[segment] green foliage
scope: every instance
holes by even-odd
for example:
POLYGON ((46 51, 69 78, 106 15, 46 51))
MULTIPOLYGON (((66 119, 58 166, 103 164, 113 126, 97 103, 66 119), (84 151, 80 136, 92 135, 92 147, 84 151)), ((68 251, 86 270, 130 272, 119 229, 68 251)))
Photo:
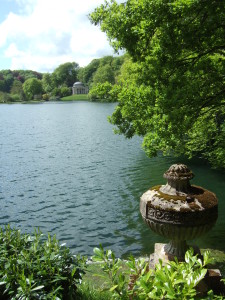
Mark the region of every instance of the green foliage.
POLYGON ((41 80, 34 78, 30 78, 26 80, 23 85, 23 90, 27 99, 30 100, 32 100, 33 99, 35 95, 41 95, 42 93, 42 85, 41 80))
MULTIPOLYGON (((0 73, 0 91, 10 93, 13 87, 15 81, 20 81, 18 82, 24 83, 24 81, 30 78, 35 78, 40 79, 42 78, 42 74, 41 73, 29 70, 13 70, 15 71, 7 70, 1 70, 0 73)), ((18 92, 14 92, 14 93, 19 94, 18 92)))
POLYGON ((110 56, 105 56, 99 59, 95 59, 90 62, 87 66, 79 69, 78 73, 78 77, 80 81, 86 84, 91 87, 99 83, 104 83, 108 81, 109 82, 113 84, 116 82, 116 77, 120 74, 120 70, 125 58, 124 54, 123 56, 116 57, 110 56))
POLYGON ((42 85, 43 89, 46 93, 50 93, 53 89, 54 87, 54 83, 52 77, 52 75, 48 73, 45 73, 42 78, 42 85))
POLYGON ((93 85, 95 85, 101 83, 110 82, 108 83, 114 84, 115 82, 114 73, 111 66, 109 65, 103 65, 105 66, 100 66, 95 73, 93 77, 93 85))
POLYGON ((11 97, 13 101, 21 101, 25 100, 25 94, 24 94, 22 82, 16 79, 15 79, 13 83, 10 91, 11 97))
POLYGON ((20 81, 16 79, 15 81, 14 79, 10 92, 12 94, 19 94, 23 92, 23 89, 21 81, 20 81))
POLYGON ((44 101, 48 101, 50 97, 49 94, 45 93, 47 94, 44 94, 43 93, 42 98, 44 101))
POLYGON ((3 92, 0 91, 0 103, 5 103, 13 101, 12 100, 11 96, 10 95, 10 94, 3 92))
POLYGON ((80 258, 75 256, 70 253, 69 249, 59 244, 55 237, 48 235, 46 241, 41 231, 35 231, 34 235, 21 234, 19 230, 12 229, 8 225, 4 230, 0 227, 0 276, 1 280, 0 285, 0 295, 1 299, 56 299, 75 299, 76 295, 77 286, 80 282, 83 271, 82 262, 80 258))
POLYGON ((224 79, 225 67, 225 45, 224 41, 225 31, 225 1, 177 0, 168 1, 154 0, 129 0, 124 3, 120 4, 113 0, 107 1, 95 10, 90 16, 92 23, 99 25, 106 34, 115 50, 126 49, 132 59, 130 65, 131 69, 125 74, 128 82, 123 81, 122 90, 119 96, 119 104, 110 121, 118 127, 118 132, 130 137, 136 134, 144 135, 144 149, 149 156, 157 155, 158 151, 162 151, 166 155, 172 152, 177 155, 186 155, 190 157, 196 155, 202 155, 216 166, 225 168, 225 149, 224 145, 225 119, 224 79), (136 67, 136 73, 132 72, 136 67), (129 71, 132 80, 129 79, 129 71))
POLYGON ((3 79, 4 77, 4 87, 3 91, 9 93, 12 85, 14 81, 13 74, 11 72, 11 71, 9 72, 5 74, 4 73, 3 79))
MULTIPOLYGON (((98 84, 110 83, 114 85, 120 72, 121 67, 124 61, 124 56, 115 57, 111 56, 106 56, 99 59, 95 59, 87 66, 81 69, 78 64, 74 62, 68 62, 60 65, 55 69, 53 73, 46 73, 42 74, 34 71, 26 70, 17 70, 13 71, 9 70, 4 70, 0 71, 0 92, 4 93, 1 97, 1 102, 22 101, 35 99, 33 98, 41 99, 41 94, 43 93, 42 99, 46 100, 51 99, 58 99, 61 97, 65 97, 70 96, 72 92, 71 89, 73 83, 79 80, 88 85, 94 87, 98 84)), ((110 94, 110 102, 112 97, 116 97, 115 90, 113 90, 113 96, 110 94)), ((105 100, 105 97, 101 98, 105 100)))
POLYGON ((71 95, 71 88, 69 88, 65 86, 58 88, 54 88, 51 93, 52 97, 53 96, 61 98, 59 97, 65 97, 71 95))
MULTIPOLYGON (((100 248, 95 248, 93 260, 101 263, 101 266, 106 275, 111 281, 111 286, 107 289, 112 292, 112 297, 116 299, 174 299, 182 300, 195 299, 198 295, 196 288, 205 275, 207 271, 205 267, 210 261, 208 252, 205 252, 203 262, 197 255, 193 256, 193 248, 186 252, 185 258, 185 262, 179 262, 176 260, 173 262, 169 262, 167 265, 163 266, 161 261, 157 264, 155 269, 149 269, 148 264, 144 259, 135 260, 132 256, 127 262, 127 271, 121 272, 121 263, 119 259, 116 259, 114 253, 109 250, 104 251, 104 250, 100 245, 100 248)), ((200 298, 203 299, 222 299, 222 297, 218 297, 213 295, 212 291, 209 291, 207 296, 200 298)))
POLYGON ((20 102, 24 100, 24 95, 22 94, 10 94, 10 102, 20 102))
POLYGON ((3 78, 0 78, 0 92, 5 92, 6 88, 5 87, 5 82, 3 78))
POLYGON ((54 83, 55 87, 60 87, 65 86, 70 87, 74 84, 73 83, 77 81, 77 74, 79 69, 79 65, 75 62, 68 62, 58 66, 54 71, 52 75, 52 79, 54 83))
POLYGON ((112 84, 106 81, 107 82, 101 83, 99 83, 93 86, 90 90, 88 96, 92 102, 97 100, 99 101, 110 102, 116 102, 117 100, 117 94, 116 94, 112 84))
POLYGON ((65 87, 61 87, 60 90, 60 97, 65 97, 71 95, 71 88, 64 86, 65 87))
POLYGON ((78 79, 82 82, 89 85, 92 81, 93 75, 97 70, 99 66, 100 62, 100 60, 98 59, 94 59, 85 67, 79 69, 78 74, 78 79))
POLYGON ((87 284, 84 281, 80 287, 79 286, 79 291, 80 299, 85 300, 111 300, 112 298, 112 296, 110 292, 104 291, 99 290, 91 287, 87 284))
POLYGON ((128 292, 126 278, 124 274, 120 271, 121 269, 121 263, 120 259, 116 258, 114 253, 110 250, 106 250, 105 252, 101 245, 100 248, 94 248, 94 252, 93 261, 96 261, 102 263, 102 268, 109 278, 111 283, 111 286, 109 287, 109 291, 112 292, 114 297, 117 298, 118 295, 121 299, 126 299, 128 295, 128 292))

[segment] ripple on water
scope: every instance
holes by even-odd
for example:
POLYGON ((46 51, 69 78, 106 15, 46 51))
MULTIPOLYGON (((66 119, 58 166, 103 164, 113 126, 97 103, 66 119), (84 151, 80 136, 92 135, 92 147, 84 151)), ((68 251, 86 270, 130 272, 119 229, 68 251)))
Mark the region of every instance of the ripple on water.
MULTIPOLYGON (((1 149, 0 164, 0 198, 1 202, 0 219, 0 224, 5 224, 9 222, 24 231, 32 232, 34 227, 38 227, 45 233, 50 232, 56 234, 60 241, 65 242, 73 251, 85 254, 92 255, 94 247, 100 244, 115 251, 117 255, 125 255, 130 251, 135 255, 152 252, 155 241, 162 241, 145 226, 139 214, 139 196, 151 186, 164 182, 162 175, 176 159, 159 157, 152 159, 147 159, 140 147, 142 139, 138 138, 130 140, 113 134, 112 126, 107 122, 107 116, 111 114, 115 105, 83 102, 74 103, 48 103, 39 106, 27 105, 22 106, 17 104, 13 106, 1 105, 0 116, 0 145, 1 149)), ((198 182, 206 187, 214 182, 212 190, 220 196, 220 210, 225 209, 224 193, 223 189, 225 176, 210 169, 206 166, 197 166, 198 177, 202 174, 203 182, 198 182)), ((200 241, 202 246, 212 244, 225 249, 225 241, 216 235, 210 234, 200 241)), ((218 222, 218 232, 222 233, 221 228, 225 228, 225 221, 221 213, 218 222)), ((191 165, 194 172, 195 164, 191 165)))

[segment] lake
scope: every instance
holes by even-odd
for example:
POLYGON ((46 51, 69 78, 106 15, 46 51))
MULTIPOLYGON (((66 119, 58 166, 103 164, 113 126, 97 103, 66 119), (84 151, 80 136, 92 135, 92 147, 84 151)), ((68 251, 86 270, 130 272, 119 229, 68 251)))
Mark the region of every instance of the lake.
POLYGON ((104 247, 114 250, 117 256, 125 257, 130 253, 136 256, 152 253, 155 242, 166 242, 163 238, 156 235, 142 221, 139 211, 139 198, 148 188, 165 182, 162 176, 172 163, 184 162, 190 167, 195 175, 192 183, 200 185, 216 193, 219 200, 219 216, 216 226, 206 235, 195 242, 202 248, 214 248, 225 251, 225 220, 224 216, 225 206, 225 174, 210 168, 200 160, 187 160, 161 156, 151 159, 147 158, 141 147, 142 138, 136 137, 130 140, 113 133, 113 126, 107 122, 107 116, 113 112, 115 104, 107 103, 75 102, 50 102, 52 103, 0 105, 0 199, 1 203, 0 218, 0 225, 11 223, 12 227, 20 228, 22 232, 33 232, 34 228, 38 227, 45 233, 55 234, 61 243, 66 243, 74 253, 81 253, 89 256, 93 254, 93 248, 101 243, 104 247))

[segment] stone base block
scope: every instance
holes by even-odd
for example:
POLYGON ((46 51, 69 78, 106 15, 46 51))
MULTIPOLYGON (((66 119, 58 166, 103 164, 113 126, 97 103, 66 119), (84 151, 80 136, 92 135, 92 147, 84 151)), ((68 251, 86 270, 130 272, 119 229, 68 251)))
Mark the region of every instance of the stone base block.
MULTIPOLYGON (((159 261, 159 259, 161 259, 163 264, 164 265, 170 261, 173 261, 175 256, 169 254, 165 252, 164 247, 167 245, 162 243, 161 243, 157 243, 155 244, 154 253, 150 255, 150 268, 154 268, 155 266, 159 261)), ((201 255, 199 248, 195 246, 190 246, 194 249, 194 253, 197 254, 201 255)), ((184 258, 178 258, 178 261, 184 261, 184 258)))

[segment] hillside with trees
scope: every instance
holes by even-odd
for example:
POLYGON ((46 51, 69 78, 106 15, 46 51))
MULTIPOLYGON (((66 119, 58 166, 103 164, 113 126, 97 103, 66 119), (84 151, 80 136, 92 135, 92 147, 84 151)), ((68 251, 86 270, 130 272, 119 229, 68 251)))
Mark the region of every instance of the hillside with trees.
POLYGON ((17 102, 35 100, 55 100, 72 94, 72 87, 75 81, 80 81, 89 87, 90 93, 90 100, 94 101, 97 100, 112 101, 111 97, 106 92, 107 89, 111 89, 116 82, 125 59, 125 56, 120 56, 116 57, 110 56, 105 56, 105 57, 91 61, 86 67, 81 67, 75 62, 68 62, 60 65, 51 73, 41 73, 29 70, 4 70, 0 71, 0 102, 17 102))
POLYGON ((12 102, 21 101, 25 100, 25 94, 23 88, 23 86, 24 82, 30 79, 35 79, 39 81, 42 79, 42 74, 38 72, 29 70, 1 70, 0 73, 0 102, 7 102, 11 101, 12 102))

